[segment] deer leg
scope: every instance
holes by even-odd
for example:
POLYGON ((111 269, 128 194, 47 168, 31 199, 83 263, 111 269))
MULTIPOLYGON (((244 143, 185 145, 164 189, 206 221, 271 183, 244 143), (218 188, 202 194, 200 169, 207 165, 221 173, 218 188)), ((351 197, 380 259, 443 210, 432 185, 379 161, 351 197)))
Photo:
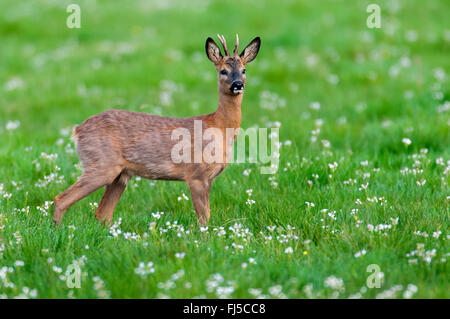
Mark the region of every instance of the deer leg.
POLYGON ((120 168, 116 169, 109 169, 104 171, 98 170, 91 170, 84 173, 78 180, 78 181, 66 190, 55 197, 54 202, 54 213, 53 220, 56 225, 60 224, 64 215, 68 208, 76 202, 82 199, 101 187, 112 182, 117 175, 120 174, 120 168))
POLYGON ((109 224, 111 222, 114 210, 121 196, 124 191, 129 180, 129 176, 122 172, 112 183, 106 186, 105 192, 100 203, 98 208, 95 214, 96 218, 101 222, 105 222, 105 224, 109 224))
POLYGON ((208 222, 210 218, 210 210, 209 197, 211 182, 209 181, 196 180, 188 181, 189 189, 190 187, 191 196, 194 207, 196 211, 198 221, 200 225, 205 226, 208 222))

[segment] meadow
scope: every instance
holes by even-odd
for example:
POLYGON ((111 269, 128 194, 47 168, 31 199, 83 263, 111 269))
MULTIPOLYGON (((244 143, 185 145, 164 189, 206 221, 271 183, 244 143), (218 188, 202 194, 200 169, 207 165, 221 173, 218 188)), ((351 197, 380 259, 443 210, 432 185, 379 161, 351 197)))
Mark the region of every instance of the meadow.
POLYGON ((111 1, 5 0, 0 2, 0 298, 449 298, 449 255, 450 91, 449 87, 450 47, 449 1, 380 1, 382 28, 369 29, 366 24, 368 1, 281 1, 257 0, 233 1, 111 1), (247 85, 242 107, 242 127, 279 127, 279 168, 274 175, 260 174, 261 163, 230 164, 211 188, 211 220, 208 228, 199 228, 186 184, 133 178, 117 206, 111 227, 100 224, 93 215, 104 190, 99 190, 70 208, 61 227, 53 227, 53 198, 76 181, 82 169, 70 138, 72 127, 92 115, 113 108, 179 117, 210 113, 217 108, 217 80, 215 70, 205 53, 205 39, 223 33, 232 47, 235 33, 239 33, 242 46, 258 35, 262 41, 260 54, 247 68, 247 85), (81 9, 81 29, 68 29, 66 6, 77 2, 81 9), (81 269, 79 289, 66 284, 74 269, 81 269))

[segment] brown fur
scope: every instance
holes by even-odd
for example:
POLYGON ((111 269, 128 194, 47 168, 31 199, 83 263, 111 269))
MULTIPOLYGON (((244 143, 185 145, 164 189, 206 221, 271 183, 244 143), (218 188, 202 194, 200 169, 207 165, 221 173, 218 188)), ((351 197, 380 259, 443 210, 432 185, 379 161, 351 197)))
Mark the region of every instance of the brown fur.
MULTIPOLYGON (((225 140, 226 128, 239 128, 241 121, 241 110, 242 94, 233 94, 230 90, 231 76, 225 77, 218 72, 219 104, 215 113, 185 118, 173 118, 121 110, 110 110, 93 116, 84 121, 81 125, 74 128, 73 136, 76 146, 76 150, 83 165, 83 173, 76 183, 57 196, 54 201, 54 223, 59 224, 68 208, 73 204, 101 187, 106 186, 105 192, 95 215, 100 221, 110 223, 115 208, 130 178, 135 175, 154 180, 174 180, 187 182, 199 223, 204 226, 210 218, 209 193, 212 182, 227 167, 227 162, 221 163, 174 163, 171 158, 171 150, 177 142, 171 139, 172 131, 177 128, 187 128, 194 137, 194 120, 202 120, 202 130, 209 128, 219 128, 225 140)), ((241 56, 225 57, 217 55, 218 47, 211 44, 207 39, 207 51, 209 59, 214 60, 217 71, 225 68, 236 77, 237 71, 241 75, 240 79, 245 83, 245 76, 240 73, 246 62, 243 58, 245 49, 241 56), (209 55, 215 53, 215 58, 209 55)), ((230 151, 231 144, 224 148, 223 152, 230 151)), ((203 147, 208 142, 203 141, 203 147)))

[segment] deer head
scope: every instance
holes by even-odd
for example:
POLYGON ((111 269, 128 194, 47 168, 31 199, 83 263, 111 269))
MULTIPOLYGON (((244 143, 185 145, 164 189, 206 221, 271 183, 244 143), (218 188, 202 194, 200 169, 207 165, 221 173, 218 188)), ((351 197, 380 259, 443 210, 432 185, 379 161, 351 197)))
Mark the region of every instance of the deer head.
POLYGON ((209 37, 206 41, 206 53, 208 57, 214 64, 218 73, 218 88, 220 93, 231 95, 235 95, 242 94, 244 90, 246 76, 245 75, 245 68, 246 64, 254 60, 259 51, 261 41, 259 37, 257 37, 251 41, 249 45, 238 55, 239 38, 236 34, 236 44, 233 52, 233 56, 231 56, 226 44, 225 38, 223 36, 217 35, 222 45, 225 55, 222 55, 220 49, 213 39, 209 37))

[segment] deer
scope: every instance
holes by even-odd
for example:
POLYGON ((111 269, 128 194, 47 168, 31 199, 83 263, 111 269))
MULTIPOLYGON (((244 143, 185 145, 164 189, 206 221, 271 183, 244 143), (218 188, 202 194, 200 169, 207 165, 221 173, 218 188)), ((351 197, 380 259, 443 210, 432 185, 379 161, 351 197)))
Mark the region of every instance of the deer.
POLYGON ((104 193, 95 213, 95 217, 101 222, 107 224, 111 224, 114 210, 130 179, 134 176, 152 180, 181 181, 187 183, 199 225, 206 226, 210 219, 210 208, 209 197, 212 183, 225 169, 229 161, 229 154, 237 135, 241 122, 241 107, 246 79, 245 66, 255 59, 259 51, 261 42, 260 37, 254 38, 238 55, 239 39, 237 34, 233 56, 228 50, 224 36, 217 35, 224 50, 224 55, 211 37, 207 38, 205 47, 207 56, 214 65, 217 73, 218 91, 218 107, 214 113, 184 118, 167 117, 138 112, 111 109, 87 118, 80 126, 74 126, 72 135, 77 153, 83 168, 82 174, 74 184, 54 198, 54 210, 53 221, 55 225, 60 225, 65 213, 72 205, 100 188, 105 187, 104 193), (171 150, 177 141, 172 138, 173 131, 180 127, 194 133, 194 124, 201 120, 201 130, 205 131, 209 128, 214 128, 223 134, 210 137, 220 139, 227 128, 236 129, 235 133, 221 151, 224 157, 224 161, 212 162, 203 160, 192 162, 173 162, 171 150))

